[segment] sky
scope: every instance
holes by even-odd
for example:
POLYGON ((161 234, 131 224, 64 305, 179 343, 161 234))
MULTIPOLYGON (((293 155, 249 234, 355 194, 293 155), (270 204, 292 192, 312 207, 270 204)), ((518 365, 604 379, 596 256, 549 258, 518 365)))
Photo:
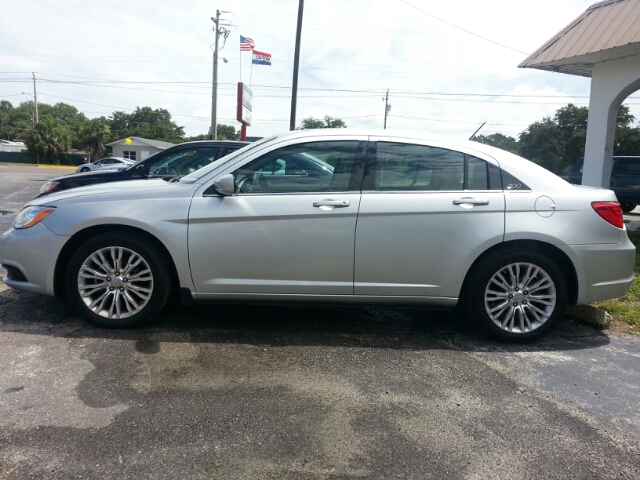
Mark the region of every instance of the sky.
MULTIPOLYGON (((550 115, 569 102, 588 107, 590 78, 518 68, 518 64, 587 9, 596 0, 538 0, 532 3, 510 0, 305 0, 302 30, 296 125, 304 118, 329 116, 342 119, 349 128, 384 127, 384 97, 389 90, 387 130, 462 139, 470 137, 484 122, 480 134, 501 133, 515 137, 533 122, 550 115)), ((61 102, 73 105, 90 118, 109 116, 115 111, 131 112, 137 107, 165 108, 189 136, 207 133, 211 122, 213 25, 216 9, 221 11, 221 23, 229 32, 227 39, 220 38, 217 109, 218 123, 240 127, 236 119, 236 93, 239 80, 249 85, 253 92, 252 124, 246 129, 249 136, 265 136, 289 130, 298 0, 220 0, 216 2, 151 0, 0 0, 0 98, 16 105, 33 97, 32 71, 35 75, 38 101, 50 104, 61 102), (251 65, 251 53, 239 51, 240 35, 254 39, 256 50, 272 54, 272 66, 251 65)), ((634 94, 625 101, 636 118, 640 118, 640 93, 634 94)))

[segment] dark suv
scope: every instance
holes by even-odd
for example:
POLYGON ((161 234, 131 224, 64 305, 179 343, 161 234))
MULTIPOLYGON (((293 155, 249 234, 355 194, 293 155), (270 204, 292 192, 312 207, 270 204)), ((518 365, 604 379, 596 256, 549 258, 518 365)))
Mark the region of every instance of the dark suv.
POLYGON ((205 166, 214 161, 249 144, 249 142, 233 141, 195 141, 176 145, 137 162, 131 166, 118 169, 100 170, 87 173, 78 173, 56 178, 45 183, 41 188, 38 197, 48 194, 72 188, 94 184, 145 178, 172 177, 186 175, 205 166))
MULTIPOLYGON (((614 156, 613 159, 610 184, 610 189, 614 191, 622 208, 623 212, 628 213, 635 209, 640 202, 640 156, 614 156)), ((566 180, 574 184, 581 184, 582 180, 584 159, 582 156, 572 168, 566 180)))

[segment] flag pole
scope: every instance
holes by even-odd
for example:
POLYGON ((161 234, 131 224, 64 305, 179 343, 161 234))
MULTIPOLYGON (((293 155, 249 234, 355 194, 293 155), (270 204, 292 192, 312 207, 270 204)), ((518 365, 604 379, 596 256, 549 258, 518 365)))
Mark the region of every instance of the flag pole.
POLYGON ((239 72, 240 76, 239 81, 242 82, 242 50, 240 50, 239 55, 239 72))
POLYGON ((252 84, 252 75, 253 59, 253 49, 251 53, 252 57, 251 59, 250 76, 250 87, 252 84))

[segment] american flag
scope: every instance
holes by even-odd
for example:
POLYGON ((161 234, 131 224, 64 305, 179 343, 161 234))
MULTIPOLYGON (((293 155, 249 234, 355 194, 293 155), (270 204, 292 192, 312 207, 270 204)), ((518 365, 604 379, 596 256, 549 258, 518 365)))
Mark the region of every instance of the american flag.
POLYGON ((253 51, 254 45, 255 47, 255 43, 251 38, 245 37, 243 37, 241 34, 240 39, 240 50, 243 51, 253 51))

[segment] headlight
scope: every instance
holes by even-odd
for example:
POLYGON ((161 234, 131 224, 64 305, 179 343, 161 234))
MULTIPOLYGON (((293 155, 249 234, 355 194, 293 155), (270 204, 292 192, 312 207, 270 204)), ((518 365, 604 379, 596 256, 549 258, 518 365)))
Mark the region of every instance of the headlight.
POLYGON ((42 194, 48 193, 56 187, 59 183, 59 182, 54 181, 50 181, 43 184, 43 185, 40 189, 39 193, 42 194))
POLYGON ((13 228, 20 229, 28 228, 38 223, 55 210, 53 207, 35 206, 28 206, 23 208, 16 217, 13 224, 13 228))

